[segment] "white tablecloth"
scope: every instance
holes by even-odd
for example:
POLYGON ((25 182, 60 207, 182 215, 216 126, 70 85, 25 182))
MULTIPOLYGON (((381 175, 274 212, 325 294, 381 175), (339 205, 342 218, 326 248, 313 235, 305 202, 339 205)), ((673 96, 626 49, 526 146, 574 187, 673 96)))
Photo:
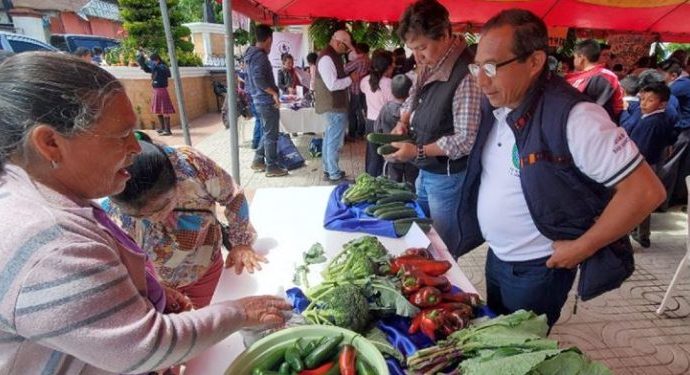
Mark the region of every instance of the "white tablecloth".
MULTIPOLYGON (((267 294, 285 296, 285 290, 293 286, 292 281, 295 265, 301 262, 301 254, 316 242, 320 242, 324 247, 328 256, 333 256, 341 250, 343 244, 364 234, 329 231, 322 227, 326 205, 333 187, 297 187, 293 188, 267 188, 257 190, 250 209, 251 219, 258 233, 258 239, 255 245, 256 250, 266 255, 269 261, 259 273, 235 275, 233 271, 224 270, 212 302, 235 299, 250 295, 267 294)), ((433 255, 438 259, 449 259, 453 264, 453 268, 446 274, 453 283, 469 293, 477 291, 461 271, 434 230, 425 236, 416 226, 407 236, 399 239, 379 238, 391 253, 399 253, 410 247, 425 247, 431 242, 433 255)), ((241 334, 235 333, 188 362, 185 375, 210 375, 223 374, 235 358, 244 350, 241 334)), ((310 267, 310 282, 313 286, 320 281, 318 265, 310 267)))
POLYGON ((326 118, 322 115, 316 114, 314 107, 303 108, 295 110, 289 108, 281 107, 280 112, 280 125, 281 131, 288 133, 304 133, 308 132, 319 133, 323 133, 326 125, 326 118))

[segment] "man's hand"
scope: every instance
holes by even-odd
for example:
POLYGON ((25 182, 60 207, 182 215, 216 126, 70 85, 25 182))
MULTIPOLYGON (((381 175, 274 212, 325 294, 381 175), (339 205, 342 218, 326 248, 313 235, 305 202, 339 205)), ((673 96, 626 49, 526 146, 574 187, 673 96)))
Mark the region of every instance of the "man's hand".
POLYGON ((234 266, 236 274, 241 274, 244 268, 250 273, 252 273, 256 270, 261 270, 261 266, 260 263, 267 263, 267 259, 263 256, 255 252, 250 246, 244 245, 238 245, 230 249, 224 267, 229 268, 234 266))
POLYGON ((555 241, 552 246, 554 250, 554 252, 551 257, 547 260, 546 265, 549 268, 562 268, 573 269, 588 258, 595 253, 597 249, 593 250, 586 246, 579 240, 565 240, 563 241, 555 241))
POLYGON ((244 327, 249 327, 263 325, 277 326, 285 323, 285 318, 287 314, 291 309, 291 305, 286 302, 283 298, 272 296, 267 296, 253 296, 240 299, 233 302, 234 305, 240 308, 243 312, 245 320, 244 327))
POLYGON ((384 159, 390 162, 407 162, 412 160, 416 158, 417 154, 417 148, 414 144, 406 142, 392 142, 391 145, 399 150, 391 154, 385 156, 384 159))

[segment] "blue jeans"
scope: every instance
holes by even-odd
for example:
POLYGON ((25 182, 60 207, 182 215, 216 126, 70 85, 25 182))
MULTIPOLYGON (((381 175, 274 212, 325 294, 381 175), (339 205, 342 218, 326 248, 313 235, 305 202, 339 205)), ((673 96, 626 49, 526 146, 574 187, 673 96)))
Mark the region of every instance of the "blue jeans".
POLYGON ((263 132, 261 118, 254 105, 250 101, 250 110, 255 120, 252 139, 252 143, 251 144, 253 149, 258 148, 261 141, 262 136, 263 132))
POLYGON ((335 180, 340 178, 343 173, 338 164, 340 155, 340 151, 343 145, 345 132, 347 124, 347 113, 343 112, 326 112, 325 116, 327 120, 327 125, 324 134, 322 152, 322 159, 323 171, 328 175, 329 179, 335 180))
POLYGON ((462 172, 449 175, 443 174, 437 174, 422 170, 420 170, 416 182, 416 192, 418 197, 417 201, 428 216, 433 219, 433 226, 451 253, 455 252, 459 246, 460 241, 459 232, 458 212, 462 187, 466 173, 464 169, 462 172))
POLYGON ((576 269, 551 269, 546 267, 547 257, 521 262, 505 262, 496 257, 491 249, 487 253, 486 269, 487 301, 488 307, 498 314, 508 314, 520 309, 531 310, 538 314, 546 314, 549 327, 553 326, 560 317, 561 310, 566 301, 575 279, 576 269))
POLYGON ((260 116, 263 127, 263 135, 260 143, 255 155, 255 161, 264 162, 264 159, 267 167, 277 166, 277 142, 279 131, 279 109, 272 105, 257 105, 256 108, 257 112, 260 116))

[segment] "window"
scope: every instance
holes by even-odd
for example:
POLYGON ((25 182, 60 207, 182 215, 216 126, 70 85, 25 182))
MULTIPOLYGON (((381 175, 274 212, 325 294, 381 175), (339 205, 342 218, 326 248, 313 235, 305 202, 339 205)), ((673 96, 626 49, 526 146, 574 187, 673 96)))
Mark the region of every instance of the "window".
POLYGON ((33 43, 25 41, 17 40, 8 40, 8 41, 13 52, 18 53, 29 51, 44 50, 48 49, 38 44, 33 43))

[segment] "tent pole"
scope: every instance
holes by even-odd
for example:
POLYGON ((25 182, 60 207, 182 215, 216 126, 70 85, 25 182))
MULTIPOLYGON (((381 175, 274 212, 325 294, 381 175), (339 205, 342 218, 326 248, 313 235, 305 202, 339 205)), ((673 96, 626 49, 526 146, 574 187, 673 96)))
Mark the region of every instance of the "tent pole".
POLYGON ((237 104, 237 88, 234 65, 234 47, 232 17, 232 4, 231 0, 223 0, 223 19, 225 27, 225 49, 226 71, 227 91, 226 95, 228 104, 228 110, 227 121, 229 121, 230 144, 231 158, 231 175, 237 184, 241 184, 240 178, 239 159, 238 132, 238 120, 236 102, 237 104))
POLYGON ((173 37, 170 22, 168 9, 166 0, 159 0, 161 15, 163 22, 166 38, 172 76, 175 84, 175 92, 177 97, 178 111, 184 136, 185 144, 191 146, 191 139, 190 137, 185 104, 181 78, 180 76, 173 37))

